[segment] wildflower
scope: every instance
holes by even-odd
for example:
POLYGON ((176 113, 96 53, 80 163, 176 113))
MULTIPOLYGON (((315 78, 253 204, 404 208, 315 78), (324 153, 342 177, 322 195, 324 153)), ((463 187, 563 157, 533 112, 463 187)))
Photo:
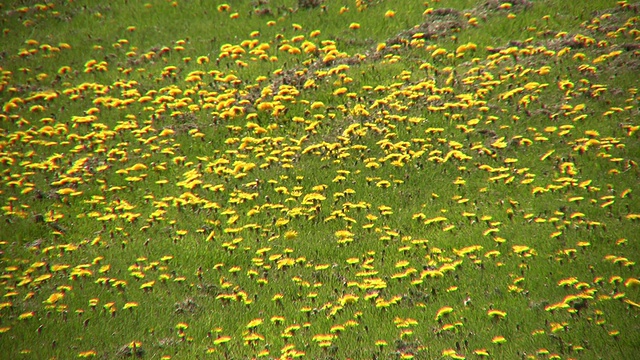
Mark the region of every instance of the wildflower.
POLYGON ((49 304, 54 304, 64 297, 64 293, 60 292, 58 293, 54 293, 51 295, 50 295, 48 299, 44 301, 44 303, 49 304))
POLYGON ((443 307, 436 313, 435 320, 440 320, 440 318, 452 312, 453 310, 453 308, 448 306, 444 306, 446 307, 443 307))
POLYGON ((251 329, 256 327, 262 324, 263 323, 263 319, 262 318, 258 318, 249 322, 246 326, 247 329, 251 329))
POLYGON ((492 343, 497 344, 501 344, 506 343, 506 339, 502 336, 496 336, 492 339, 492 343))
POLYGON ((93 357, 97 356, 97 352, 94 350, 90 350, 88 351, 80 352, 78 355, 78 357, 83 358, 93 357))
POLYGON ((123 310, 130 309, 132 309, 138 306, 139 304, 136 302, 128 302, 123 306, 123 310))
POLYGON ((640 285, 640 280, 639 280, 636 278, 629 278, 624 282, 624 286, 628 288, 633 287, 639 287, 640 285))
POLYGON ((500 319, 506 317, 507 313, 503 311, 497 310, 493 309, 495 310, 488 310, 487 313, 488 316, 495 319, 500 319))
POLYGON ((483 356, 487 357, 490 356, 487 350, 483 348, 481 349, 477 349, 473 351, 473 353, 479 356, 483 356))
POLYGON ((23 320, 31 318, 35 315, 35 312, 31 311, 32 312, 28 312, 22 313, 22 314, 18 316, 18 320, 23 320))

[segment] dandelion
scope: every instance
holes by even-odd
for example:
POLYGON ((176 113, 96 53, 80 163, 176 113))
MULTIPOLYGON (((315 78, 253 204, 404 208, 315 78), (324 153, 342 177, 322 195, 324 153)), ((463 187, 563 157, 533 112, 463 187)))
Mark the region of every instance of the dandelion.
POLYGON ((83 358, 93 357, 97 356, 97 352, 94 350, 90 350, 88 351, 80 352, 78 355, 78 357, 83 358))
POLYGON ((18 320, 24 320, 32 318, 35 314, 35 312, 31 311, 32 312, 27 312, 23 313, 18 316, 18 320))
POLYGON ((490 356, 487 350, 483 348, 481 349, 477 349, 472 352, 475 354, 475 355, 487 357, 490 356))
POLYGON ((360 29, 360 24, 358 23, 352 23, 349 25, 349 29, 354 30, 360 29))
POLYGON ((262 324, 263 323, 263 319, 262 318, 258 318, 249 322, 246 326, 247 329, 252 329, 262 324))
POLYGON ((503 311, 497 310, 493 309, 495 310, 489 310, 488 309, 487 314, 490 318, 497 319, 502 319, 506 317, 507 313, 503 311))
POLYGON ((130 309, 133 310, 133 308, 139 307, 137 302, 129 302, 125 304, 124 305, 122 308, 124 310, 130 309))
POLYGON ((437 314, 436 312, 435 320, 437 320, 439 321, 442 317, 447 315, 453 312, 453 308, 448 306, 445 306, 438 310, 437 314))
POLYGON ((628 288, 633 288, 640 287, 640 280, 639 280, 636 278, 629 278, 624 282, 624 286, 628 288))
POLYGON ((377 346, 380 350, 381 351, 384 347, 388 346, 388 345, 387 341, 383 340, 376 340, 375 342, 375 346, 377 346))
POLYGON ((449 357, 455 359, 465 359, 465 357, 456 353, 456 350, 452 349, 446 349, 442 351, 442 356, 445 357, 449 357))
POLYGON ((359 299, 359 297, 351 294, 347 294, 338 299, 338 302, 343 306, 356 303, 359 299))
POLYGON ((55 293, 51 295, 50 295, 48 299, 44 301, 44 303, 49 304, 54 304, 56 303, 63 298, 64 298, 64 293, 62 292, 58 292, 60 293, 55 293))
POLYGON ((431 57, 434 58, 447 54, 447 50, 442 48, 440 48, 435 50, 431 53, 431 57))
POLYGON ((502 336, 496 336, 492 338, 492 343, 497 344, 501 344, 506 343, 506 339, 502 336))
POLYGON ((336 89, 333 93, 334 96, 338 96, 347 93, 348 89, 346 87, 343 87, 336 89))

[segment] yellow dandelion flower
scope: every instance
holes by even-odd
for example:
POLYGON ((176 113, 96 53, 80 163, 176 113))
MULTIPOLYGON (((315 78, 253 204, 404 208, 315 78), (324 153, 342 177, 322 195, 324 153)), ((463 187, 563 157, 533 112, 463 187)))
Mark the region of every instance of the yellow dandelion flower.
POLYGON ((453 308, 449 306, 445 306, 438 310, 437 314, 436 312, 435 320, 440 320, 440 318, 452 312, 453 312, 454 309, 453 308))
POLYGON ((505 343, 508 341, 502 336, 496 336, 492 339, 492 343, 496 344, 500 344, 505 343))
POLYGON ((487 315, 492 318, 500 319, 506 317, 507 313, 503 311, 497 310, 493 309, 495 310, 489 310, 487 311, 487 315))
POLYGON ((249 322, 246 326, 247 329, 251 329, 256 327, 262 324, 263 323, 263 319, 262 318, 258 318, 249 322))
POLYGON ((130 309, 132 309, 139 306, 140 305, 136 302, 128 302, 123 306, 123 310, 130 309))
POLYGON ((78 357, 83 358, 93 357, 97 356, 97 352, 94 350, 90 350, 88 351, 80 352, 78 355, 78 357))
POLYGON ((624 286, 628 288, 631 287, 639 287, 640 285, 640 280, 639 280, 636 278, 629 278, 624 282, 624 286))
POLYGON ((22 313, 22 314, 18 316, 18 320, 23 320, 31 318, 35 315, 35 312, 31 311, 32 312, 28 312, 22 313))
POLYGON ((54 304, 56 303, 63 298, 64 298, 64 293, 62 292, 58 292, 60 293, 54 293, 51 295, 50 295, 48 299, 44 301, 44 303, 49 304, 54 304))
POLYGON ((477 349, 473 351, 474 354, 479 356, 483 356, 487 357, 490 356, 487 350, 483 348, 481 349, 477 349))

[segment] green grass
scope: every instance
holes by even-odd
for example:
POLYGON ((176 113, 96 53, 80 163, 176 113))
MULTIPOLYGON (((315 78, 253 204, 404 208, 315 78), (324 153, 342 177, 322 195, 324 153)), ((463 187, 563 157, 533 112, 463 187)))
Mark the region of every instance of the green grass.
POLYGON ((325 1, 317 7, 303 7, 313 1, 222 2, 157 0, 145 2, 18 2, 0 6, 2 26, 0 140, 0 273, 0 352, 8 358, 256 358, 419 358, 630 359, 639 347, 640 276, 636 268, 640 211, 636 197, 639 190, 638 55, 640 51, 637 4, 601 0, 582 5, 550 0, 528 1, 325 1))

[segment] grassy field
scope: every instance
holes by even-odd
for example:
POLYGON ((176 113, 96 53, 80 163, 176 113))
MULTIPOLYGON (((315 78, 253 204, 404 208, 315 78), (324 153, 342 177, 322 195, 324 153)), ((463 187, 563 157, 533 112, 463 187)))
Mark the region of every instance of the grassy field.
POLYGON ((640 349, 640 276, 636 264, 640 251, 640 115, 638 111, 640 75, 640 4, 621 1, 488 0, 394 1, 373 0, 135 1, 23 1, 0 3, 1 42, 0 55, 0 207, 0 355, 2 359, 139 358, 154 359, 412 359, 632 359, 640 349))

